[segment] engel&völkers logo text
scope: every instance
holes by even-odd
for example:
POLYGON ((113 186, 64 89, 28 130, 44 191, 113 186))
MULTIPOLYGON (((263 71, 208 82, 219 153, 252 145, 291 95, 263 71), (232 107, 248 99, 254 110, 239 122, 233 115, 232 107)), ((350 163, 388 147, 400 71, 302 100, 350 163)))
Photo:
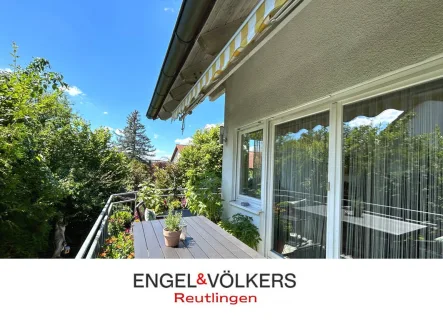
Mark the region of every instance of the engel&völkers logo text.
MULTIPOLYGON (((211 288, 216 288, 220 287, 228 289, 246 289, 269 288, 294 288, 296 285, 296 276, 292 273, 280 274, 282 273, 247 273, 243 275, 236 273, 232 274, 229 269, 222 272, 224 273, 199 273, 195 275, 187 273, 174 273, 150 274, 134 273, 134 288, 163 288, 167 289, 174 288, 180 289, 211 288)), ((192 295, 181 292, 174 292, 174 303, 226 303, 234 305, 241 303, 257 303, 257 295, 226 295, 215 292, 198 295, 192 295)))

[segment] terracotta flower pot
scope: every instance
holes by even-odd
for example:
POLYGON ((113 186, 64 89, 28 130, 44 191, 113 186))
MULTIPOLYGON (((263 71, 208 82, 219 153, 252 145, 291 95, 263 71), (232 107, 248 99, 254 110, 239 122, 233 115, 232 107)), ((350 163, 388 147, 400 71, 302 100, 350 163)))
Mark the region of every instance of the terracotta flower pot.
POLYGON ((163 229, 163 233, 165 242, 165 245, 168 247, 174 247, 178 246, 180 240, 181 230, 172 232, 165 229, 163 229))

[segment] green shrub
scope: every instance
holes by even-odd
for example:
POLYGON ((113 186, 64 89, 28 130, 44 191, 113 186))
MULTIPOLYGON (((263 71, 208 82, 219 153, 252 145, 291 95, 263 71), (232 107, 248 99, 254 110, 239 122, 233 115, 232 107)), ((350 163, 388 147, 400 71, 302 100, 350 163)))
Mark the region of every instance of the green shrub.
POLYGON ((157 215, 164 211, 164 202, 161 196, 162 192, 154 186, 156 185, 152 183, 146 183, 142 184, 138 194, 138 199, 140 202, 143 201, 148 209, 154 210, 157 215))
POLYGON ((18 62, 17 45, 13 44, 12 72, 0 71, 0 257, 9 258, 58 257, 59 252, 53 252, 54 234, 59 238, 65 235, 72 246, 81 246, 81 241, 88 232, 111 193, 120 192, 127 174, 127 169, 124 155, 112 147, 111 133, 107 129, 99 128, 92 130, 90 125, 73 111, 70 103, 63 92, 68 86, 63 80, 63 76, 50 70, 49 62, 42 58, 35 58, 24 68, 18 62))
POLYGON ((126 211, 117 211, 110 216, 108 224, 108 234, 110 234, 110 236, 116 236, 120 233, 124 232, 126 227, 126 225, 130 224, 132 220, 132 215, 130 212, 126 211))
POLYGON ((99 258, 116 259, 130 259, 134 258, 134 243, 132 234, 121 232, 116 235, 111 237, 106 240, 101 252, 99 255, 99 258))
POLYGON ((220 221, 218 224, 220 227, 246 244, 250 247, 256 250, 259 242, 261 241, 260 235, 258 229, 252 222, 252 218, 241 214, 235 214, 232 218, 232 220, 220 221))
POLYGON ((155 184, 156 188, 163 189, 172 189, 172 193, 176 196, 180 193, 178 189, 185 185, 184 173, 184 169, 179 166, 178 164, 174 163, 168 163, 162 167, 156 165, 154 169, 153 177, 155 180, 155 184))
POLYGON ((215 222, 220 220, 222 209, 222 199, 219 190, 221 186, 222 164, 223 145, 219 144, 219 126, 204 130, 199 130, 193 135, 192 139, 193 143, 182 150, 178 165, 185 173, 186 185, 186 199, 189 209, 192 213, 205 216, 215 222))
POLYGON ((128 191, 133 191, 138 190, 140 185, 145 181, 152 178, 154 170, 150 163, 143 162, 133 159, 128 162, 128 172, 126 181, 125 186, 128 191))
POLYGON ((193 214, 206 216, 209 219, 216 222, 220 220, 222 212, 222 200, 219 191, 220 182, 217 178, 208 176, 206 179, 199 181, 197 187, 188 184, 186 195, 187 205, 189 209, 193 214))
POLYGON ((180 200, 171 195, 171 196, 168 197, 167 201, 167 205, 169 210, 178 210, 182 208, 182 205, 180 200))
POLYGON ((181 229, 181 225, 180 225, 182 218, 182 213, 180 212, 174 212, 171 210, 170 210, 165 220, 165 225, 167 230, 172 232, 177 231, 178 231, 181 229))

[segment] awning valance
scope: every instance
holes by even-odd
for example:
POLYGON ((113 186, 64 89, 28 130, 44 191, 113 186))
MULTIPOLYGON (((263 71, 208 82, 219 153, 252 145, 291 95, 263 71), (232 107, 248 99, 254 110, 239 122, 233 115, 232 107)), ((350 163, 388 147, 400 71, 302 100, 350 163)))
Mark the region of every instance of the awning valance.
POLYGON ((263 0, 255 8, 230 40, 224 47, 211 64, 172 113, 172 119, 183 118, 192 108, 197 101, 201 100, 205 95, 211 85, 216 82, 219 77, 241 53, 247 45, 251 44, 270 23, 271 19, 283 5, 294 0, 263 0))

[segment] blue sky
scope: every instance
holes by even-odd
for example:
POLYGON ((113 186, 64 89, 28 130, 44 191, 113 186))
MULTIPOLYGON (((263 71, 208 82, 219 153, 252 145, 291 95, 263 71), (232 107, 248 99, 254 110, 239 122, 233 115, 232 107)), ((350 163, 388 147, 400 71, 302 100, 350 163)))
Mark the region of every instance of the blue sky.
POLYGON ((49 60, 54 71, 61 72, 71 87, 69 98, 73 103, 73 109, 91 123, 92 127, 106 126, 114 129, 122 129, 125 125, 126 116, 135 108, 140 111, 149 136, 157 149, 157 157, 172 155, 176 140, 184 140, 192 135, 196 129, 202 128, 207 124, 223 123, 224 96, 213 102, 206 101, 197 107, 186 120, 186 128, 182 136, 180 122, 148 120, 145 116, 170 39, 181 4, 181 0, 160 0, 92 1, 78 0, 74 2, 69 1, 49 0, 30 1, 24 0, 0 0, 0 7, 6 15, 2 15, 0 42, 0 68, 7 68, 11 61, 10 54, 12 40, 19 45, 20 64, 25 65, 34 57, 43 57, 49 60))

